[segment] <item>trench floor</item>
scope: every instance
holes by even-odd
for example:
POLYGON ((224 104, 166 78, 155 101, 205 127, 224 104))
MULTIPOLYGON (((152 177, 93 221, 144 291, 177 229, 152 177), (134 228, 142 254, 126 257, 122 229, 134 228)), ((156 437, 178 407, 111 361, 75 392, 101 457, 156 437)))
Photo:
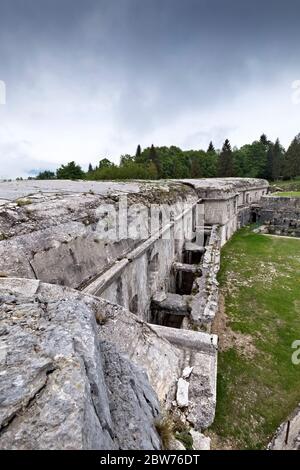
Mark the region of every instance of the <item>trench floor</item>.
POLYGON ((213 331, 220 335, 220 346, 218 362, 218 390, 216 420, 207 433, 212 439, 212 447, 216 449, 263 449, 272 438, 277 428, 296 407, 300 400, 300 365, 293 364, 292 356, 295 351, 292 347, 293 342, 300 339, 300 240, 266 236, 253 233, 251 228, 244 228, 235 234, 222 250, 222 258, 219 279, 222 293, 219 312, 213 326, 213 331))

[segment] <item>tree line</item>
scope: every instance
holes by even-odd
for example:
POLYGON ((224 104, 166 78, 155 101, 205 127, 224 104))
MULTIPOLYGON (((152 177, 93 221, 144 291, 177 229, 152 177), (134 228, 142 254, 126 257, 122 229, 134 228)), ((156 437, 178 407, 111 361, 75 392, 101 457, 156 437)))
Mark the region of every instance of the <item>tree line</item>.
POLYGON ((288 179, 300 176, 300 133, 295 137, 286 151, 278 139, 274 142, 270 141, 264 133, 259 139, 250 144, 246 144, 240 148, 232 147, 227 138, 221 150, 216 150, 211 141, 206 151, 202 150, 183 150, 175 146, 150 147, 143 149, 138 145, 135 155, 122 155, 118 165, 105 158, 101 159, 96 167, 89 163, 88 171, 84 172, 81 167, 73 161, 58 168, 56 172, 46 171, 40 172, 35 179, 72 179, 105 180, 149 179, 229 177, 244 177, 263 178, 273 181, 281 178, 288 179))

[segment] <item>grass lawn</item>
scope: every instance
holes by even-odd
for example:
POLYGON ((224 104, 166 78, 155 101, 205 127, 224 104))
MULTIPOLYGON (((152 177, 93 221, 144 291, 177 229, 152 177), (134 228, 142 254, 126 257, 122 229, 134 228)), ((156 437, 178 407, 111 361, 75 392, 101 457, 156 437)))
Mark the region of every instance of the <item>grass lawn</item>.
POLYGON ((300 197, 300 191, 293 191, 289 192, 283 192, 273 193, 273 195, 277 196, 294 197, 300 197))
POLYGON ((235 234, 222 250, 222 259, 219 280, 225 300, 225 312, 218 314, 226 317, 226 328, 217 332, 221 334, 218 372, 218 390, 216 419, 209 431, 214 448, 263 449, 270 440, 279 424, 287 418, 300 401, 300 366, 292 365, 291 356, 294 351, 291 346, 294 340, 300 339, 300 239, 275 238, 253 233, 249 228, 244 228, 235 234))
POLYGON ((277 187, 281 188, 284 191, 288 192, 292 191, 296 191, 299 192, 300 190, 300 179, 299 177, 292 180, 283 180, 272 182, 271 181, 270 185, 276 188, 277 187))

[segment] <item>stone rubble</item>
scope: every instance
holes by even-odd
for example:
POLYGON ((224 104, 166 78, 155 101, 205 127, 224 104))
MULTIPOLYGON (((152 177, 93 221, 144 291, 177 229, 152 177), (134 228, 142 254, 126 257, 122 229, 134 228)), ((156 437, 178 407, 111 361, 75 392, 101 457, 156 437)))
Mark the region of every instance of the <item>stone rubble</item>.
POLYGON ((182 378, 179 378, 177 386, 176 401, 179 408, 183 408, 188 407, 189 403, 189 382, 182 378))

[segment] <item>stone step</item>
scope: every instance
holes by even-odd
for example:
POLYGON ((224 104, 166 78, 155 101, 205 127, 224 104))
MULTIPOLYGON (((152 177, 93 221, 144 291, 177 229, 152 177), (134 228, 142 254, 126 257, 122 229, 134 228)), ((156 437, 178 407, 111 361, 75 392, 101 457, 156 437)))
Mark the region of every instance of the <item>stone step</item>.
POLYGON ((197 245, 196 243, 188 241, 186 241, 184 246, 184 250, 189 252, 200 253, 204 253, 205 251, 205 247, 197 245))
POLYGON ((168 314, 184 316, 189 315, 189 309, 187 301, 188 296, 170 293, 165 294, 164 296, 159 292, 153 296, 151 305, 151 309, 164 313, 168 314))
POLYGON ((198 265, 186 264, 187 263, 174 262, 172 266, 175 272, 184 272, 196 274, 200 275, 202 274, 202 270, 201 269, 198 265))

